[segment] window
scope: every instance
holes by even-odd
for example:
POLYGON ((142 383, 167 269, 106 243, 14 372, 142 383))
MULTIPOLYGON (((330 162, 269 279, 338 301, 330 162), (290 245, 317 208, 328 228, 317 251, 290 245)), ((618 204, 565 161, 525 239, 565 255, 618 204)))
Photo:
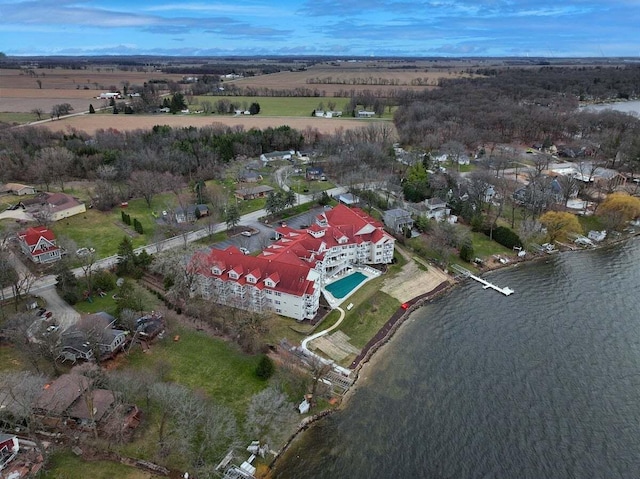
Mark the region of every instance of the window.
POLYGON ((281 301, 277 300, 275 300, 275 304, 278 305, 282 304, 281 303, 281 301))
POLYGON ((282 293, 278 291, 274 291, 274 295, 278 296, 282 296, 282 293))

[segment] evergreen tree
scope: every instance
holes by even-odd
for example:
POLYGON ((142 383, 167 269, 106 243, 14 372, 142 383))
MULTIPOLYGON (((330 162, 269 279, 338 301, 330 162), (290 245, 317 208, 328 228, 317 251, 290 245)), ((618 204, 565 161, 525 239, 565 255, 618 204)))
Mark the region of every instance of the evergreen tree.
POLYGON ((172 98, 169 105, 170 112, 174 114, 188 107, 183 94, 179 93, 175 93, 172 98))
POLYGON ((230 205, 226 208, 224 217, 228 229, 232 229, 237 226, 240 220, 240 214, 237 207, 234 205, 230 205))
POLYGON ((263 355, 260 359, 255 371, 256 376, 261 379, 266 380, 270 378, 273 374, 275 370, 275 367, 272 360, 267 356, 263 355))
POLYGON ((89 107, 89 113, 91 114, 95 114, 95 110, 92 104, 90 104, 89 107))
POLYGON ((134 253, 132 243, 129 237, 125 236, 118 247, 117 255, 118 259, 116 269, 118 275, 130 275, 135 273, 136 267, 136 257, 134 253))
POLYGON ((260 107, 259 103, 255 102, 254 102, 250 105, 249 110, 249 111, 251 115, 255 115, 259 113, 260 111, 260 107))

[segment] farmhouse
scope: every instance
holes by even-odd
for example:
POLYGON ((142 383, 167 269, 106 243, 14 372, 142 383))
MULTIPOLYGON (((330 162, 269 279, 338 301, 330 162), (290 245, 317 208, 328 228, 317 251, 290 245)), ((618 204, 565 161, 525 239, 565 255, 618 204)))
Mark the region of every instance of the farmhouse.
POLYGON ((240 250, 232 246, 226 249, 195 253, 188 268, 196 275, 196 285, 192 293, 224 305, 257 312, 269 311, 298 320, 311 319, 317 314, 322 284, 335 275, 343 273, 359 265, 386 264, 393 260, 395 239, 384 231, 382 225, 361 210, 340 205, 317 216, 314 223, 307 228, 298 230, 283 226, 276 229, 278 240, 267 247, 256 257, 244 255, 240 250))
POLYGON ((6 193, 12 194, 18 196, 28 195, 37 193, 36 190, 33 186, 16 183, 6 183, 2 188, 1 192, 6 193))
POLYGON ((18 239, 21 250, 25 255, 35 263, 40 264, 45 264, 57 261, 61 258, 61 249, 56 245, 56 241, 54 233, 50 230, 42 226, 36 227, 31 227, 23 231, 18 233, 18 239))
POLYGON ((42 192, 34 199, 22 201, 31 215, 43 214, 49 216, 52 221, 56 221, 86 212, 86 205, 72 196, 64 193, 52 193, 42 192))
POLYGON ((107 100, 114 99, 121 99, 122 97, 120 93, 118 92, 102 92, 104 93, 99 93, 101 94, 95 98, 99 99, 103 99, 107 100))

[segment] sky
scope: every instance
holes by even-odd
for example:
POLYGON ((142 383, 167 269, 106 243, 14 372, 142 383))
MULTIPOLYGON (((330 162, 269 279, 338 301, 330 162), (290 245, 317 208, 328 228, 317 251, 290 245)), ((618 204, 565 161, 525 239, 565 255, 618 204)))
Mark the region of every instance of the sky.
POLYGON ((640 57, 640 0, 270 0, 197 1, 183 0, 0 0, 0 51, 8 55, 164 55, 176 56, 333 55, 339 57, 361 56, 486 57, 597 57, 640 57))

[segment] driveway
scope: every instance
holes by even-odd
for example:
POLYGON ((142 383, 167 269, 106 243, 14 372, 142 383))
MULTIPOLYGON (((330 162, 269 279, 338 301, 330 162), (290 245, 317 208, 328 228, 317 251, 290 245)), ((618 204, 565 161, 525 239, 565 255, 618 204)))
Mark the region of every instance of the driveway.
POLYGON ((43 300, 47 309, 53 313, 51 320, 59 325, 62 332, 77 322, 81 315, 71 306, 67 303, 59 296, 55 287, 49 287, 34 294, 43 300))

